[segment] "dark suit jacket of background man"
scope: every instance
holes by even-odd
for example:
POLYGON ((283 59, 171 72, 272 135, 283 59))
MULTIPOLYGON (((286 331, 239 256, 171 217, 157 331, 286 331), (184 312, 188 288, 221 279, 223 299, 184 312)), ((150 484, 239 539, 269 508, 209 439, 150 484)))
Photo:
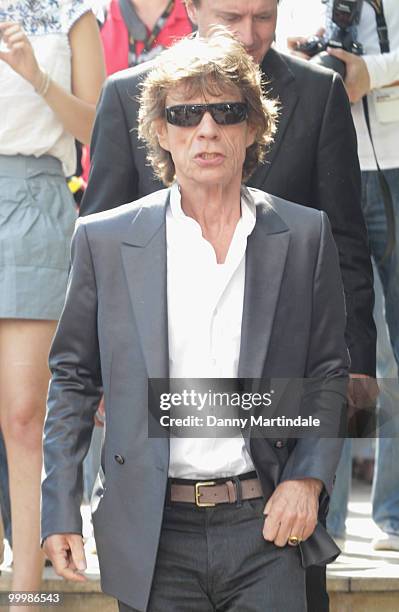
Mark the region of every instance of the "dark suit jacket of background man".
MULTIPOLYGON (((375 328, 372 316, 373 304, 373 280, 365 225, 360 205, 361 193, 356 136, 350 112, 350 106, 341 80, 336 74, 271 49, 266 55, 261 68, 270 83, 269 92, 280 100, 281 110, 277 137, 267 156, 267 163, 255 172, 248 184, 285 199, 322 210, 328 214, 338 249, 346 299, 347 317, 347 343, 351 355, 351 372, 375 375, 375 328)), ((109 209, 137 199, 161 188, 146 160, 145 150, 137 135, 138 85, 148 72, 150 64, 116 73, 106 81, 100 101, 93 133, 91 152, 92 164, 89 182, 79 213, 84 215, 109 209)))

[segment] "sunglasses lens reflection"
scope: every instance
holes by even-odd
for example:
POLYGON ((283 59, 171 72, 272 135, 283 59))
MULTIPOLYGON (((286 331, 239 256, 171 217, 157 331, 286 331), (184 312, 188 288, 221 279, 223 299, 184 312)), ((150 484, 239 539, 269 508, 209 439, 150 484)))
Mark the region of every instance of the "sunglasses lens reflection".
POLYGON ((202 104, 188 104, 172 106, 166 108, 166 118, 169 123, 181 127, 190 127, 199 125, 205 113, 209 112, 216 123, 220 125, 232 125, 242 122, 247 118, 248 110, 246 103, 240 102, 232 102, 228 103, 202 104))

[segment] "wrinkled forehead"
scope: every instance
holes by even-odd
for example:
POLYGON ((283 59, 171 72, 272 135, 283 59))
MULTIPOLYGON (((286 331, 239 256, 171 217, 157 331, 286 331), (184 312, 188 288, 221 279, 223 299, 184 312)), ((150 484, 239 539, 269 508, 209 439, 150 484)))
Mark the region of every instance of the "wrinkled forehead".
POLYGON ((193 77, 183 79, 167 92, 166 103, 169 104, 172 102, 176 104, 188 103, 192 101, 206 101, 210 100, 215 101, 243 101, 243 96, 238 86, 231 82, 224 82, 215 76, 207 76, 193 77))

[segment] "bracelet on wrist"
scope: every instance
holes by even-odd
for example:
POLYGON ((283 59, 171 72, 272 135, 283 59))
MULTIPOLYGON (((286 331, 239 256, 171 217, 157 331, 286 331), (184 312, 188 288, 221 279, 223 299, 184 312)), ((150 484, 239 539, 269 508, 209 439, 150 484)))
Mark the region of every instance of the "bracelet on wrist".
POLYGON ((36 88, 35 89, 36 93, 42 97, 46 95, 48 91, 51 79, 49 73, 41 69, 41 73, 42 77, 40 85, 36 88))

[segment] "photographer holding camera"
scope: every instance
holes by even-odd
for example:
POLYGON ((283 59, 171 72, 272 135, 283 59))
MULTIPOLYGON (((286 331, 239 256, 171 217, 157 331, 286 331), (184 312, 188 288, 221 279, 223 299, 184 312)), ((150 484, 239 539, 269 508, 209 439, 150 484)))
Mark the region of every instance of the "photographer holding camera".
MULTIPOLYGON (((358 139, 358 151, 362 174, 362 205, 368 231, 371 252, 382 284, 385 300, 385 319, 397 367, 399 362, 399 247, 395 231, 399 224, 399 8, 397 0, 324 0, 324 21, 316 36, 309 38, 296 36, 287 38, 287 45, 293 53, 335 70, 343 76, 346 89, 352 105, 352 112, 358 139)), ((378 550, 399 550, 399 450, 396 439, 395 420, 389 422, 391 438, 381 437, 377 441, 373 493, 373 518, 384 533, 382 537, 374 540, 373 547, 378 550)), ((331 501, 328 523, 331 533, 338 538, 345 537, 345 521, 350 479, 350 440, 345 445, 337 475, 336 489, 331 501)), ((308 8, 319 11, 322 0, 308 0, 308 8)), ((293 9, 289 18, 296 20, 293 9)), ((395 397, 397 407, 399 404, 399 397, 395 397)))

